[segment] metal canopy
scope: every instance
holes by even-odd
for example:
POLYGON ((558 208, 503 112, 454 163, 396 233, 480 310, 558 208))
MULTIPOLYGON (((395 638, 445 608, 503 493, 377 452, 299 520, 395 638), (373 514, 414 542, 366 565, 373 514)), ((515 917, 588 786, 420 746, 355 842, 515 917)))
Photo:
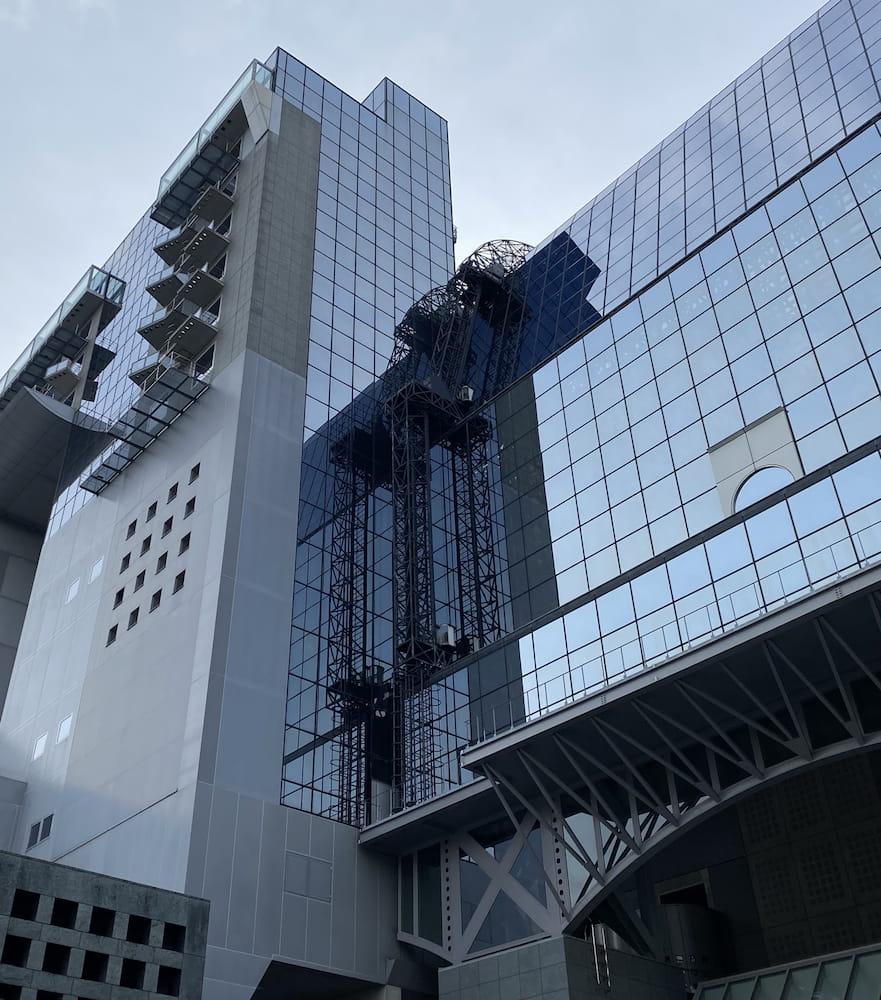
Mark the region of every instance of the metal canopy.
POLYGON ((131 408, 109 428, 109 433, 119 441, 118 445, 80 484, 82 488, 98 495, 146 448, 150 445, 196 401, 208 387, 208 383, 185 373, 176 368, 167 368, 149 387, 131 408))
POLYGON ((55 498, 110 441, 106 426, 99 421, 75 411, 71 407, 31 389, 18 393, 0 414, 0 515, 45 530, 55 498))
POLYGON ((181 225, 185 222, 204 187, 215 184, 225 178, 239 163, 238 157, 226 149, 224 144, 209 140, 202 147, 156 203, 151 214, 152 219, 169 228, 181 225))

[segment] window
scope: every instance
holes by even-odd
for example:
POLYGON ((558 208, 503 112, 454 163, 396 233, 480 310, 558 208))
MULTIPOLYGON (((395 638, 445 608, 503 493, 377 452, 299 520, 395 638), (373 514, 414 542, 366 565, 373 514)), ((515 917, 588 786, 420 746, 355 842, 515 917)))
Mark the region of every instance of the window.
POLYGON ((161 572, 165 569, 167 562, 168 553, 164 552, 158 557, 155 571, 157 574, 161 572))
POLYGON ((161 602, 161 589, 152 595, 149 609, 151 613, 159 607, 161 602))
POLYGON ((36 921, 40 897, 38 893, 19 888, 15 890, 10 916, 31 921, 36 921))
POLYGON ((50 922, 54 926, 71 929, 75 926, 78 909, 78 902, 60 897, 54 900, 50 922))
POLYGON ((2 953, 0 956, 0 961, 5 964, 18 967, 26 967, 30 946, 30 939, 10 934, 7 934, 5 938, 2 953))
POLYGON ((144 584, 145 580, 146 571, 141 571, 135 579, 134 590, 136 592, 142 588, 144 584))
POLYGON ((28 838, 27 849, 29 849, 48 838, 51 832, 54 813, 31 825, 28 838))
POLYGON ((103 557, 94 562, 90 572, 89 581, 90 583, 95 581, 100 575, 103 569, 103 557))
POLYGON ((189 483, 192 483, 199 478, 200 472, 200 463, 198 463, 190 469, 189 483))
POLYGON ((127 553, 127 554, 123 556, 120 567, 120 572, 125 572, 130 567, 131 559, 131 553, 127 553))
POLYGON ((155 516, 157 511, 157 503, 153 501, 148 508, 146 518, 147 522, 151 521, 155 516))
POLYGON ((169 517, 163 524, 162 533, 162 537, 167 536, 171 532, 173 524, 173 517, 169 517))
POLYGON ((86 951, 83 960, 82 975, 82 979, 90 981, 101 982, 106 981, 108 962, 108 955, 90 951, 86 951))
POLYGON ((59 724, 56 739, 56 744, 59 744, 65 741, 70 735, 72 727, 72 713, 61 720, 59 724))
POLYGON ((141 944, 148 944, 150 935, 151 925, 151 918, 139 915, 133 914, 129 916, 126 936, 126 940, 130 942, 141 944))
POLYGON ((108 633, 105 645, 109 646, 115 642, 117 638, 118 626, 114 624, 108 631, 108 633))
POLYGON ((183 588, 185 579, 185 571, 181 571, 174 579, 173 589, 173 593, 177 593, 183 588))
POLYGON ((80 582, 80 578, 76 578, 70 585, 66 596, 65 603, 69 603, 78 593, 80 582))
POLYGON ((139 613, 139 609, 136 608, 130 613, 128 621, 127 629, 131 629, 137 624, 138 620, 139 613))
POLYGON ((188 517, 194 512, 196 503, 195 495, 187 501, 184 512, 184 518, 188 517))
POLYGON ((124 598, 124 588, 120 588, 116 593, 114 597, 113 608, 117 608, 122 602, 124 598))
POLYGON ((191 535, 192 534, 188 533, 181 538, 179 549, 179 555, 180 555, 187 551, 190 546, 191 535))
POLYGON ((214 359, 215 349, 213 344, 198 358, 194 365, 194 372, 196 376, 204 375, 211 371, 214 363, 214 359))
POLYGON ((748 477, 741 485, 735 498, 734 511, 738 512, 794 481, 794 477, 788 470, 778 467, 768 467, 757 471, 748 477))
POLYGON ((48 737, 48 733, 44 733, 36 738, 33 749, 32 760, 36 760, 43 756, 46 748, 48 737))
POLYGON ((176 497, 178 492, 178 484, 176 483, 169 488, 167 499, 167 503, 171 503, 176 497))
POLYGON ((120 976, 120 986, 135 989, 142 989, 144 981, 146 965, 144 961, 128 958, 123 958, 120 976))
POLYGON ((62 975, 66 974, 70 958, 71 949, 67 946, 52 942, 47 942, 45 946, 42 968, 43 971, 58 975, 62 975))
POLYGON ((152 536, 150 535, 143 539, 140 552, 142 556, 149 551, 152 543, 152 536))
POLYGON ((90 917, 89 932, 97 935, 109 937, 113 935, 113 931, 115 916, 115 911, 110 909, 98 906, 94 906, 90 917))
POLYGON ((41 825, 40 821, 32 824, 29 831, 29 835, 27 845, 27 850, 38 844, 41 825))
POLYGON ((162 946, 165 950, 169 950, 177 952, 184 952, 184 947, 186 934, 186 930, 185 926, 174 923, 167 923, 164 925, 162 946))
POLYGON ((126 539, 129 539, 134 536, 137 528, 137 520, 133 520, 128 526, 126 535, 126 539))
POLYGON ((157 981, 156 992, 163 995, 178 996, 180 992, 181 969, 164 966, 160 966, 157 981))
POLYGON ((49 837, 51 832, 54 814, 50 814, 42 820, 40 835, 40 840, 41 842, 49 837))

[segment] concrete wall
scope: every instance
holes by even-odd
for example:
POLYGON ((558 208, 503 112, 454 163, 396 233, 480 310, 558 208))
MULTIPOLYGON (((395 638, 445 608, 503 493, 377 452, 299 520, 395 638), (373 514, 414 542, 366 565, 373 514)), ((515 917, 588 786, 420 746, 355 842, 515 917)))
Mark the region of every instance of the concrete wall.
POLYGON ((0 519, 0 717, 2 717, 6 695, 43 539, 42 534, 21 526, 0 519))

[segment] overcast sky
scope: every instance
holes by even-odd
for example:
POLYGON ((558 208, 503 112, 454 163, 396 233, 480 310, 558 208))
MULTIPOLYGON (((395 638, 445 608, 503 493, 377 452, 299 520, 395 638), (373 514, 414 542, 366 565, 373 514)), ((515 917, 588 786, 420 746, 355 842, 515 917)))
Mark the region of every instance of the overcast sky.
POLYGON ((0 111, 2 208, 0 372, 5 371, 91 262, 101 264, 153 200, 160 176, 248 62, 282 46, 360 101, 386 75, 443 115, 450 123, 452 181, 459 259, 487 239, 510 238, 535 244, 818 8, 817 0, 616 0, 433 0, 35 0, 0 0, 0 111))

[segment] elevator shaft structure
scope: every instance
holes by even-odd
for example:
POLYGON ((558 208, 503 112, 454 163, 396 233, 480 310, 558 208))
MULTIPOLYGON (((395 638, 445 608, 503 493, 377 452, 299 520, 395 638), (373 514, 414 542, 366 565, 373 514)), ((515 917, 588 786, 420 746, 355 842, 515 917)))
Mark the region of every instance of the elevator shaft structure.
POLYGON ((372 413, 353 414, 336 435, 330 450, 334 487, 331 545, 331 588, 328 701, 335 714, 335 788, 339 802, 337 819, 357 825, 376 817, 376 791, 388 778, 392 805, 404 805, 430 798, 438 789, 437 762, 440 752, 433 678, 452 661, 501 637, 489 456, 494 427, 489 417, 470 414, 475 406, 505 388, 514 379, 528 312, 520 270, 531 248, 523 244, 501 241, 485 245, 463 263, 446 285, 433 289, 410 308, 395 330, 394 350, 372 413), (370 662, 368 599, 370 591, 370 499, 379 488, 390 488, 392 500, 393 663, 383 665, 370 662), (432 476, 437 462, 449 468, 452 478, 459 622, 438 623, 433 548, 432 476), (389 775, 386 756, 395 762, 389 775))

